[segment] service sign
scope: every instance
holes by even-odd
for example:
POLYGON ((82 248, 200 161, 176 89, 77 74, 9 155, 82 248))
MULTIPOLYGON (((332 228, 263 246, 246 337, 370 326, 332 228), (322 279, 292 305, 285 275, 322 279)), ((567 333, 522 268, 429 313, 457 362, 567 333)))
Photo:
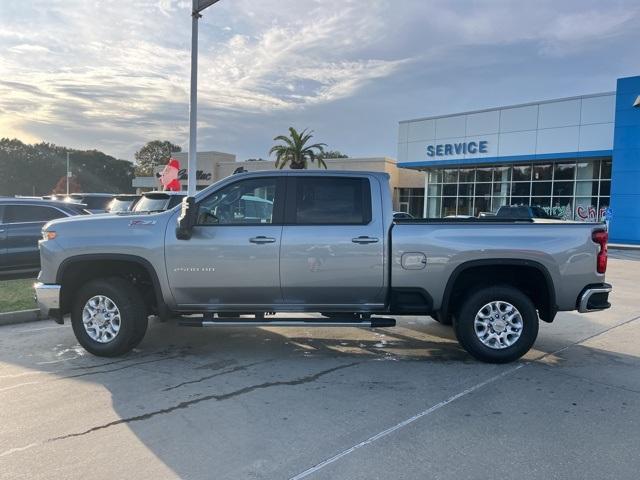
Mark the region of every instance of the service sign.
POLYGON ((467 155, 480 155, 489 153, 489 142, 485 140, 480 140, 478 141, 470 141, 450 143, 440 143, 427 145, 426 150, 427 157, 441 157, 467 155))

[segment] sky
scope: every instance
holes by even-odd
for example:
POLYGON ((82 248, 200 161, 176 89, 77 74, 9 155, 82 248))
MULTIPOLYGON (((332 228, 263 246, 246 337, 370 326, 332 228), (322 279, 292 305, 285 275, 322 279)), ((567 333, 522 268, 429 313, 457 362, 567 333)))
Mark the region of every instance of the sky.
MULTIPOLYGON (((640 3, 636 0, 333 0, 222 0, 203 12, 200 27, 198 110, 198 149, 235 153, 239 159, 266 157, 276 135, 286 133, 288 126, 313 129, 316 140, 352 156, 397 156, 397 133, 400 120, 614 90, 617 77, 640 75, 640 3)), ((43 141, 80 149, 98 149, 116 157, 132 160, 135 151, 153 139, 170 140, 186 149, 188 141, 191 24, 189 0, 0 0, 0 137, 18 138, 29 143, 43 141)))

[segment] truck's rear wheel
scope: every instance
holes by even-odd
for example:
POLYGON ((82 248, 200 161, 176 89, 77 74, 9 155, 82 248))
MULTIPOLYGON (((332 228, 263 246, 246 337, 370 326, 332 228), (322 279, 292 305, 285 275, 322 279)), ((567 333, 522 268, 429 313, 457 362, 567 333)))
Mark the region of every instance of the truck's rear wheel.
POLYGON ((119 277, 93 280, 80 289, 74 301, 71 313, 71 323, 77 340, 87 351, 98 356, 112 357, 121 355, 128 352, 138 344, 144 336, 148 322, 146 308, 141 295, 132 283, 119 277))
POLYGON ((479 360, 492 363, 506 363, 516 360, 528 352, 537 338, 539 322, 537 312, 530 298, 519 290, 509 286, 497 286, 480 289, 470 295, 462 304, 454 318, 454 329, 459 342, 470 354, 479 360))

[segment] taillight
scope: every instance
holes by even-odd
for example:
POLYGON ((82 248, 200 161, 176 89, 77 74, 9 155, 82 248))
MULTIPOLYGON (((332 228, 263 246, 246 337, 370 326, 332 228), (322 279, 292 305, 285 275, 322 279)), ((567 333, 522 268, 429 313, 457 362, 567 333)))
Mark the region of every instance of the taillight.
POLYGON ((608 236, 608 232, 601 230, 592 233, 592 241, 600 245, 600 250, 597 255, 597 272, 602 274, 606 273, 608 252, 607 248, 608 236))

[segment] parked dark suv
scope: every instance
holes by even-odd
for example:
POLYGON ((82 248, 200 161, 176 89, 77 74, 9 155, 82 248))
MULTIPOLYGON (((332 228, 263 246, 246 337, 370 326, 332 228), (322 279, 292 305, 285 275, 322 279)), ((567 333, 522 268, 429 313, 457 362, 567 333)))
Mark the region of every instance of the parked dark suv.
POLYGON ((65 202, 84 204, 84 208, 91 213, 104 213, 108 211, 108 207, 114 196, 113 194, 103 193, 72 193, 65 198, 65 202))
POLYGON ((40 269, 40 259, 38 247, 38 241, 42 236, 41 230, 45 223, 54 219, 87 213, 84 211, 85 205, 57 201, 29 198, 18 198, 0 197, 0 275, 35 272, 40 269))

